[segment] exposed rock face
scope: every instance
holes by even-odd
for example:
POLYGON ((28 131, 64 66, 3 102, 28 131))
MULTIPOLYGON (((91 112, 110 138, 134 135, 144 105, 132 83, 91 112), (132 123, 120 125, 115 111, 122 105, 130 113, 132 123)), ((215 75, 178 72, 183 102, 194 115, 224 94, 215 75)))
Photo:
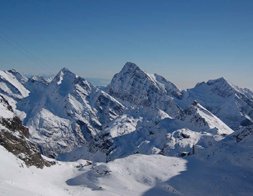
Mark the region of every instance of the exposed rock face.
MULTIPOLYGON (((4 118, 0 115, 0 144, 4 147, 9 151, 25 162, 26 166, 35 166, 39 168, 43 168, 45 166, 49 166, 52 164, 47 161, 43 159, 36 145, 29 141, 28 137, 29 137, 29 129, 23 126, 21 121, 18 117, 13 114, 13 118, 4 118)), ((4 98, 0 95, 0 104, 5 106, 6 111, 0 111, 3 112, 13 112, 12 108, 4 98)))
POLYGON ((156 74, 152 75, 146 73, 133 63, 128 62, 124 66, 122 70, 114 76, 111 82, 108 86, 108 93, 114 97, 124 102, 132 104, 136 106, 140 106, 157 108, 162 110, 169 114, 169 115, 174 116, 180 113, 180 109, 177 105, 174 100, 175 97, 180 97, 181 93, 179 89, 172 83, 168 81, 164 78, 156 74))
POLYGON ((237 143, 238 142, 242 142, 240 141, 247 139, 245 138, 250 138, 250 136, 252 140, 253 136, 253 125, 252 125, 250 126, 249 126, 241 128, 241 130, 238 130, 240 131, 234 133, 232 136, 232 137, 236 138, 237 143))

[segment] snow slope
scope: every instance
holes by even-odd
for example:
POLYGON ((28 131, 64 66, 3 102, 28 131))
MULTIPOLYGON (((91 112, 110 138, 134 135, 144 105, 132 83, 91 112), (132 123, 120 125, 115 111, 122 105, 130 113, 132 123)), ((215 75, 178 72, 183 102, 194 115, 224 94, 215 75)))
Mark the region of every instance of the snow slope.
POLYGON ((219 135, 228 135, 234 132, 231 128, 230 128, 223 122, 217 117, 201 105, 195 101, 190 107, 185 110, 184 111, 179 118, 181 120, 185 122, 185 123, 189 123, 189 127, 190 127, 194 126, 193 130, 197 130, 210 132, 219 135))
MULTIPOLYGON (((187 160, 187 170, 184 171, 179 175, 172 178, 167 181, 176 190, 182 194, 180 195, 236 195, 245 196, 252 195, 253 183, 253 127, 243 127, 241 130, 232 134, 225 139, 220 141, 215 145, 207 149, 196 151, 196 156, 189 157, 187 160)), ((151 195, 157 191, 156 187, 147 192, 146 196, 151 195)))
POLYGON ((195 100, 197 101, 213 113, 233 129, 238 129, 242 126, 246 126, 253 123, 253 100, 252 93, 250 90, 237 87, 231 84, 223 78, 220 78, 215 80, 210 80, 207 82, 203 82, 198 84, 193 88, 188 90, 184 93, 184 97, 182 101, 181 100, 181 105, 186 105, 195 100))
MULTIPOLYGON (((0 160, 1 164, 0 171, 0 196, 10 195, 15 196, 31 195, 50 196, 60 195, 64 196, 99 195, 120 195, 124 196, 131 195, 138 196, 142 195, 146 196, 157 195, 187 195, 191 196, 210 195, 251 195, 253 188, 252 165, 250 168, 242 164, 236 166, 228 161, 223 161, 221 154, 220 155, 221 161, 214 156, 208 160, 194 156, 187 159, 178 158, 159 155, 143 155, 139 154, 133 155, 107 163, 96 163, 92 164, 84 160, 80 160, 76 162, 60 162, 48 168, 40 169, 32 167, 27 168, 21 161, 0 146, 0 160)), ((240 153, 237 158, 241 158, 240 153)))
POLYGON ((125 156, 136 153, 151 154, 159 154, 180 156, 184 153, 191 153, 194 145, 198 145, 204 148, 213 145, 218 141, 222 140, 226 136, 234 132, 218 118, 199 104, 195 103, 185 110, 181 112, 177 118, 172 118, 167 114, 159 110, 140 108, 140 112, 137 109, 128 111, 127 115, 117 119, 106 129, 112 137, 109 139, 112 144, 108 153, 109 160, 125 156))
POLYGON ((23 85, 21 82, 20 83, 21 79, 23 81, 26 79, 20 74, 18 74, 12 70, 8 71, 1 71, 0 69, 0 92, 13 98, 20 99, 25 97, 28 96, 29 92, 23 85), (20 81, 19 80, 17 79, 20 79, 20 81))
POLYGON ((9 195, 16 196, 38 195, 43 196, 51 196, 60 195, 64 196, 95 195, 140 195, 157 184, 160 183, 163 188, 173 192, 173 188, 171 188, 162 182, 174 176, 178 175, 181 171, 185 170, 185 165, 186 161, 182 159, 171 157, 166 157, 159 155, 152 156, 140 155, 135 155, 114 161, 107 164, 101 163, 90 165, 84 160, 77 162, 59 162, 55 165, 48 168, 40 169, 32 167, 28 168, 19 160, 0 146, 0 160, 1 164, 0 171, 0 195, 3 196, 9 195), (166 168, 171 168, 168 170, 164 169, 166 168))
POLYGON ((14 116, 13 110, 12 109, 6 99, 1 95, 0 96, 0 118, 13 118, 14 116))

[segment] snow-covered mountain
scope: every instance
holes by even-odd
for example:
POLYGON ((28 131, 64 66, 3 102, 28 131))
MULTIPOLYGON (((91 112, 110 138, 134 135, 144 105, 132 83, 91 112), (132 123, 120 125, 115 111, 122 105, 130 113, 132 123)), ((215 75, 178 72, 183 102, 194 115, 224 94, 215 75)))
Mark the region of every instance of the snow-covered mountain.
POLYGON ((247 126, 253 123, 253 99, 252 92, 248 89, 243 89, 235 86, 231 84, 223 78, 221 78, 214 80, 210 80, 207 82, 203 82, 198 84, 193 88, 188 90, 184 93, 184 97, 181 105, 187 104, 195 100, 196 100, 206 108, 217 116, 224 122, 233 129, 238 129, 242 126, 247 126))
POLYGON ((109 154, 109 159, 113 159, 135 153, 154 154, 180 155, 183 153, 191 153, 193 146, 198 144, 202 147, 207 147, 222 139, 227 135, 234 131, 231 129, 216 116, 198 103, 192 104, 193 101, 188 103, 184 102, 187 108, 181 107, 183 100, 181 91, 172 83, 167 80, 163 77, 156 74, 152 75, 145 72, 136 65, 132 63, 126 63, 121 71, 114 76, 107 88, 109 94, 126 105, 125 115, 118 118, 110 124, 106 130, 112 136, 107 138, 112 144, 109 154))
POLYGON ((25 124, 31 130, 32 139, 38 143, 43 153, 47 155, 54 156, 60 153, 71 151, 75 148, 88 143, 98 135, 102 131, 104 126, 123 112, 124 106, 105 92, 93 86, 87 81, 65 68, 58 73, 50 83, 40 78, 32 78, 24 85, 31 91, 30 95, 18 103, 18 105, 20 110, 24 111, 27 115, 24 120, 25 124))
POLYGON ((0 195, 81 195, 85 194, 92 195, 231 195, 249 195, 252 191, 252 146, 253 92, 247 89, 243 89, 232 85, 223 78, 198 84, 193 88, 186 91, 181 91, 171 82, 159 75, 147 73, 133 63, 127 62, 120 72, 115 75, 109 85, 104 88, 95 87, 85 79, 64 68, 52 79, 48 80, 41 76, 26 77, 14 70, 0 71, 0 195), (41 185, 50 187, 46 191, 41 185), (32 166, 43 168, 39 170, 32 166))
POLYGON ((121 71, 114 76, 111 82, 108 86, 108 93, 112 96, 118 99, 123 102, 127 105, 132 104, 130 105, 138 106, 151 107, 156 109, 160 109, 164 111, 173 117, 180 113, 180 109, 175 102, 174 99, 180 97, 181 93, 179 89, 172 83, 168 81, 163 77, 156 74, 152 75, 145 72, 139 68, 136 64, 128 62, 124 66, 121 71))
MULTIPOLYGON (((207 147, 216 142, 222 139, 233 131, 227 126, 217 117, 201 105, 197 103, 192 105, 194 99, 186 93, 182 93, 175 85, 159 75, 146 73, 133 63, 127 62, 120 72, 114 76, 111 82, 106 89, 107 92, 95 87, 86 80, 79 76, 64 68, 50 81, 38 76, 27 78, 15 71, 9 71, 5 72, 13 77, 6 79, 5 83, 14 83, 20 91, 28 93, 14 100, 17 113, 23 113, 23 122, 30 130, 31 138, 39 147, 41 152, 45 155, 53 157, 59 156, 71 159, 76 159, 72 157, 86 158, 97 152, 103 152, 109 160, 135 153, 153 154, 180 155, 183 153, 190 153, 194 145, 198 144, 202 147, 207 147), (182 135, 187 137, 181 138, 182 135)), ((13 97, 13 93, 7 92, 4 94, 9 97, 13 97)))

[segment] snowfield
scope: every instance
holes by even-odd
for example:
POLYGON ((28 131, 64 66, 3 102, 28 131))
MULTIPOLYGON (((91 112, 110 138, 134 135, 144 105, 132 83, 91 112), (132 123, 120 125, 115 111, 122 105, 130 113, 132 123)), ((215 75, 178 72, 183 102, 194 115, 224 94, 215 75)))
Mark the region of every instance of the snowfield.
POLYGON ((58 195, 67 196, 71 195, 75 196, 88 195, 141 195, 153 187, 158 186, 166 191, 171 192, 175 191, 173 188, 163 183, 165 181, 179 174, 186 169, 186 162, 184 159, 172 157, 167 157, 159 155, 148 156, 146 155, 134 155, 108 163, 97 163, 90 165, 85 165, 89 162, 82 160, 75 162, 57 162, 56 165, 42 169, 40 169, 33 167, 27 168, 23 162, 7 151, 2 147, 0 147, 0 160, 1 164, 0 171, 0 196, 25 196, 30 195, 37 196, 53 196, 58 195))
POLYGON ((8 152, 2 147, 0 147, 0 160, 1 164, 0 171, 0 195, 3 196, 53 196, 57 195, 66 196, 78 196, 87 195, 91 196, 118 195, 126 196, 130 195, 137 196, 168 195, 187 195, 191 196, 202 195, 251 195, 253 188, 252 184, 253 180, 253 169, 233 165, 228 163, 222 165, 222 162, 216 163, 207 160, 203 161, 194 157, 187 159, 157 155, 144 155, 138 154, 115 160, 108 163, 96 163, 89 165, 91 163, 84 160, 80 160, 76 162, 58 162, 53 166, 42 169, 33 167, 27 168, 24 163, 8 152))

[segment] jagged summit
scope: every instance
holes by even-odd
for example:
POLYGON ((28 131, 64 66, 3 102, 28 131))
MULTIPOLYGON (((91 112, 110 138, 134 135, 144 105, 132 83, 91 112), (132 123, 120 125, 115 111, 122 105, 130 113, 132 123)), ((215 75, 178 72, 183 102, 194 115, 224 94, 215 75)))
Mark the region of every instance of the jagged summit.
POLYGON ((220 77, 215 79, 210 79, 206 82, 203 81, 203 82, 196 83, 198 84, 194 87, 201 85, 202 84, 214 85, 212 84, 226 84, 231 85, 229 81, 225 78, 224 77, 220 77))
POLYGON ((206 82, 199 82, 194 88, 204 85, 213 86, 217 86, 228 87, 232 88, 235 86, 231 84, 226 78, 222 77, 215 79, 211 79, 206 82))
POLYGON ((52 81, 53 83, 55 82, 59 85, 66 80, 66 81, 70 82, 68 81, 72 81, 73 82, 78 76, 72 72, 68 69, 64 67, 63 67, 54 78, 52 81))
POLYGON ((119 73, 115 74, 115 75, 112 80, 112 83, 115 78, 121 78, 119 79, 124 80, 124 78, 134 77, 142 79, 146 79, 144 78, 148 77, 148 74, 146 73, 135 64, 131 62, 127 62, 123 67, 119 73))
POLYGON ((224 77, 220 77, 220 78, 208 80, 207 84, 208 82, 208 84, 221 83, 225 83, 229 84, 229 83, 224 77))
POLYGON ((221 90, 219 91, 228 91, 226 92, 230 91, 232 94, 235 90, 234 84, 233 86, 228 80, 227 80, 223 77, 213 80, 209 80, 207 83, 207 85, 213 85, 218 88, 221 90))
POLYGON ((68 69, 69 68, 64 67, 58 72, 69 73, 74 73, 68 69))
POLYGON ((219 77, 221 78, 209 80, 207 82, 203 82, 199 83, 192 89, 189 90, 199 91, 206 90, 213 92, 212 93, 217 95, 221 97, 228 97, 236 93, 236 87, 229 82, 223 77, 219 77))
POLYGON ((67 75, 71 75, 77 77, 77 75, 68 69, 69 68, 63 67, 58 73, 57 75, 62 74, 67 75))
POLYGON ((130 62, 126 62, 122 69, 122 70, 126 71, 126 70, 130 71, 141 70, 135 63, 130 62))
POLYGON ((174 115, 179 112, 178 106, 174 103, 173 98, 178 96, 180 93, 180 91, 175 85, 168 81, 163 77, 156 74, 149 74, 140 69, 136 64, 128 62, 124 66, 122 70, 114 76, 111 82, 108 86, 108 93, 124 102, 128 102, 128 103, 140 106, 157 108, 167 112, 170 115, 174 115))

